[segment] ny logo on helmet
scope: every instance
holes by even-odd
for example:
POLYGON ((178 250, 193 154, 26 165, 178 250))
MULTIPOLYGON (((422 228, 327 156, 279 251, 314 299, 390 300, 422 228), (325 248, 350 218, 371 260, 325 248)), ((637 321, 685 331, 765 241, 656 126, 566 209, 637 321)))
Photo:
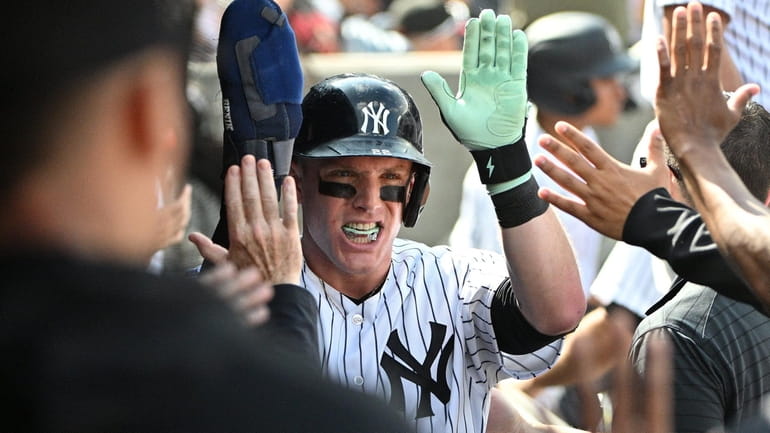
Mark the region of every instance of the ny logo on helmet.
POLYGON ((378 108, 375 110, 374 102, 369 102, 361 111, 363 112, 364 116, 361 128, 361 133, 366 133, 369 126, 369 121, 371 118, 371 134, 381 134, 386 135, 390 132, 387 126, 387 121, 391 110, 385 109, 384 105, 378 102, 377 103, 378 108), (382 133, 380 130, 381 127, 382 133))

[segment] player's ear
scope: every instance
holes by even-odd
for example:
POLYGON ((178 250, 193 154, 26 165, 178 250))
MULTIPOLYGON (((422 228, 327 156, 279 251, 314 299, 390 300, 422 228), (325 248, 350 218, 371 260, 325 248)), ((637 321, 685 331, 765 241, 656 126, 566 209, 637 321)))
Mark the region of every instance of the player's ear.
POLYGON ((765 199, 764 204, 766 207, 770 207, 770 190, 768 190, 766 194, 766 195, 765 199))
POLYGON ((164 168, 171 164, 180 164, 184 163, 187 146, 187 116, 182 75, 176 62, 171 59, 164 59, 157 55, 153 55, 147 58, 139 60, 132 73, 123 78, 126 94, 124 109, 125 129, 131 136, 132 149, 138 157, 145 156, 163 164, 164 168))

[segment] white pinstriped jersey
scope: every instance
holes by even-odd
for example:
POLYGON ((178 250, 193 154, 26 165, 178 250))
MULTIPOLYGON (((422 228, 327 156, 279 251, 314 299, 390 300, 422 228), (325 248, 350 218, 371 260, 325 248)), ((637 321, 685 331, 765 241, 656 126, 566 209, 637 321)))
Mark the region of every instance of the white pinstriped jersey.
POLYGON ((319 312, 319 336, 322 367, 327 376, 352 388, 380 396, 405 414, 405 420, 413 422, 418 432, 481 432, 485 430, 489 404, 489 391, 499 380, 509 377, 530 378, 549 368, 555 361, 561 349, 560 339, 533 353, 514 356, 499 351, 491 321, 490 307, 495 290, 507 276, 507 263, 502 255, 481 250, 453 251, 446 247, 429 247, 417 242, 395 239, 391 267, 381 290, 358 305, 316 276, 306 265, 303 269, 302 283, 317 300, 319 312))

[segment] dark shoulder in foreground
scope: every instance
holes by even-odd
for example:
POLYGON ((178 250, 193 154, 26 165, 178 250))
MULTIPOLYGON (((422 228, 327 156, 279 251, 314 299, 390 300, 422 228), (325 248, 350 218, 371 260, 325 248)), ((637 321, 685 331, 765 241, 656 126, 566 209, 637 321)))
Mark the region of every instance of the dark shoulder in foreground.
POLYGON ((396 432, 409 431, 379 401, 333 386, 305 369, 275 355, 269 341, 242 326, 227 306, 193 280, 156 277, 135 269, 103 263, 86 263, 53 254, 0 259, 0 353, 0 394, 6 403, 0 411, 4 427, 10 431, 32 430, 51 431, 169 431, 396 432))

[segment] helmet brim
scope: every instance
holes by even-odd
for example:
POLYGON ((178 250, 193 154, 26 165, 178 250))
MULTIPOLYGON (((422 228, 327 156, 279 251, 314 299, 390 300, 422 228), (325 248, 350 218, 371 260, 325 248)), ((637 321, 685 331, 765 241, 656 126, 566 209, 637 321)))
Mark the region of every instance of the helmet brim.
POLYGON ((639 68, 639 61, 624 53, 614 56, 613 58, 601 63, 592 72, 591 76, 596 77, 609 77, 621 73, 626 73, 634 71, 639 68))
POLYGON ((360 156, 391 157, 408 160, 431 168, 431 164, 420 152, 415 149, 413 144, 406 140, 398 137, 352 136, 334 140, 318 145, 307 151, 296 153, 296 156, 311 158, 330 158, 360 156))

